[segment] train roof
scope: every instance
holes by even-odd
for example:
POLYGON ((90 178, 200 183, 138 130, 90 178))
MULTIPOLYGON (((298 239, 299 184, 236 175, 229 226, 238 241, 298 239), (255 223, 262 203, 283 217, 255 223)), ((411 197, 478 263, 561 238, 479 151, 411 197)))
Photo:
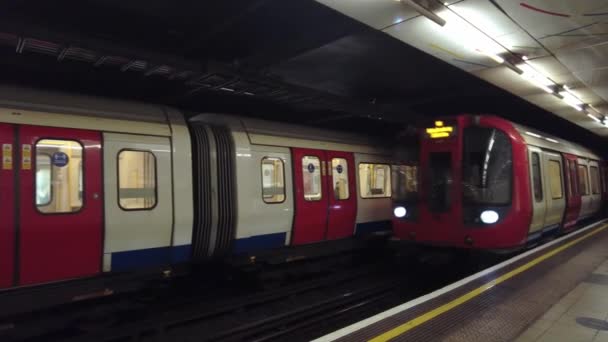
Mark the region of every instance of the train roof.
POLYGON ((512 123, 516 130, 520 133, 526 144, 533 145, 542 148, 575 155, 584 158, 598 160, 602 159, 598 155, 591 150, 585 147, 548 134, 539 131, 525 126, 514 123, 512 123))
POLYGON ((0 85, 0 120, 3 122, 19 124, 30 124, 59 127, 64 127, 118 132, 170 136, 171 132, 167 117, 167 108, 159 105, 147 104, 134 101, 127 101, 50 91, 7 85, 0 85))
POLYGON ((246 132, 251 144, 292 147, 313 148, 329 150, 333 149, 350 152, 371 153, 391 155, 393 150, 384 142, 369 136, 344 132, 291 124, 214 113, 204 113, 190 118, 192 122, 203 122, 211 124, 219 124, 228 126, 233 130, 238 130, 246 132))

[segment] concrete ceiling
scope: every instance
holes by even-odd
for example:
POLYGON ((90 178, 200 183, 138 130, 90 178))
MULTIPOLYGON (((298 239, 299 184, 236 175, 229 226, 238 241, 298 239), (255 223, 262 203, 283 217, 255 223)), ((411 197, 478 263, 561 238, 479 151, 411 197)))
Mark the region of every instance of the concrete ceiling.
POLYGON ((608 2, 604 0, 557 1, 553 0, 474 0, 454 1, 416 0, 414 1, 446 21, 445 25, 441 26, 424 16, 406 1, 392 0, 317 0, 317 1, 422 51, 506 90, 530 102, 601 136, 608 137, 608 128, 593 118, 601 119, 608 114, 608 2), (513 70, 522 69, 529 66, 549 80, 551 94, 528 81, 529 73, 520 74, 513 70), (581 103, 579 111, 555 95, 565 92, 564 85, 581 103))

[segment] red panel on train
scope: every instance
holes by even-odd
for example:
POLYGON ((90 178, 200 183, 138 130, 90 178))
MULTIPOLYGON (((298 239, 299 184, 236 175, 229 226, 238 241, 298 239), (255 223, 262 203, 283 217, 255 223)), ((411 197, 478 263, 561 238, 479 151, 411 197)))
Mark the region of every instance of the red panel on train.
POLYGON ((0 288, 9 287, 13 284, 14 274, 15 235, 14 222, 14 183, 15 185, 14 170, 15 166, 13 153, 14 147, 14 126, 7 124, 0 124, 0 144, 2 147, 2 164, 0 168, 0 207, 0 245, 0 288))
POLYGON ((326 172, 322 168, 324 165, 325 155, 324 151, 311 149, 293 148, 292 151, 294 170, 295 206, 295 215, 293 227, 293 231, 292 244, 304 244, 318 242, 324 240, 328 214, 328 193, 327 184, 324 178, 326 172))
POLYGON ((29 126, 20 126, 19 151, 21 158, 19 165, 20 185, 20 194, 19 283, 23 285, 94 275, 100 272, 102 249, 102 210, 103 206, 101 148, 101 136, 99 132, 82 130, 29 126))
POLYGON ((326 157, 328 169, 327 181, 328 187, 332 192, 329 196, 329 206, 326 239, 336 239, 349 237, 353 235, 355 225, 357 209, 357 194, 355 184, 355 166, 353 153, 330 151, 326 151, 326 157))

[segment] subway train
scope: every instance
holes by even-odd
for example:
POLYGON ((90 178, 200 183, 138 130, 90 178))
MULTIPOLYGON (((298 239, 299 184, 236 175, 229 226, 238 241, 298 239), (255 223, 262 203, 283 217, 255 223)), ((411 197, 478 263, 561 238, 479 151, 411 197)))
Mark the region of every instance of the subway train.
POLYGON ((421 130, 419 165, 399 165, 399 177, 406 178, 405 187, 394 193, 393 214, 394 240, 409 243, 504 252, 535 244, 542 239, 574 229, 577 223, 600 213, 608 193, 606 165, 598 155, 584 147, 514 123, 498 117, 486 115, 461 115, 438 120, 421 130))
POLYGON ((11 289, 72 279, 89 279, 104 274, 152 269, 167 270, 173 265, 241 255, 251 261, 261 255, 279 255, 284 260, 299 258, 310 249, 333 251, 336 244, 363 234, 390 233, 393 152, 369 138, 338 132, 217 114, 186 114, 169 107, 3 86, 0 90, 0 137, 2 148, 0 227, 0 289, 11 289))

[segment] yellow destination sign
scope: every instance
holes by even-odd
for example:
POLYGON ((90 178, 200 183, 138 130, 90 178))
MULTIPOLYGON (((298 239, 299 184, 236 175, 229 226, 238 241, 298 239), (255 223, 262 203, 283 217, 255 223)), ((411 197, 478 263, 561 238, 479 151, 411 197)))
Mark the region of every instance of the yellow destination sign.
POLYGON ((444 121, 435 121, 435 127, 430 128, 426 128, 426 132, 430 138, 434 139, 441 138, 446 138, 451 136, 454 130, 455 129, 451 126, 445 126, 443 122, 444 121))

